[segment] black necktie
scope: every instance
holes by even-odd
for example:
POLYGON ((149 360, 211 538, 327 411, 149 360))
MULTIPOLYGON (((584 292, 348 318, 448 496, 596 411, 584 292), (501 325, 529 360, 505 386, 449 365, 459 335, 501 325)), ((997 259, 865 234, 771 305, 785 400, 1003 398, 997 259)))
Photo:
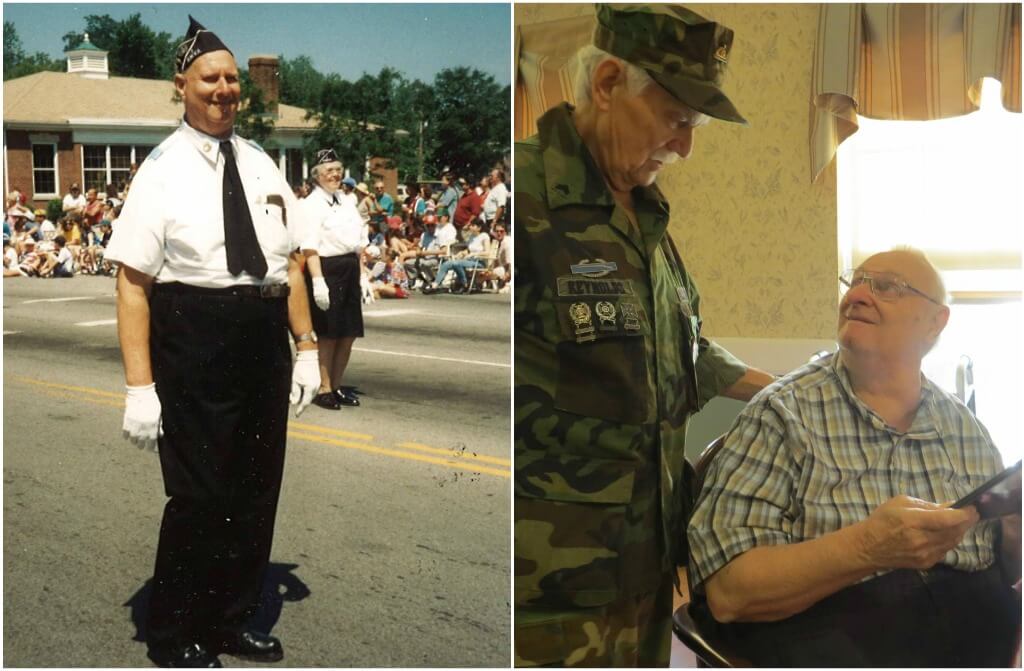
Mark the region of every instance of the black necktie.
POLYGON ((332 195, 333 205, 338 205, 341 203, 338 199, 337 193, 333 193, 332 195))
POLYGON ((223 211, 226 253, 228 270, 233 275, 239 275, 243 270, 261 279, 265 277, 267 270, 267 263, 258 242, 230 141, 223 141, 219 145, 225 159, 223 182, 223 211))

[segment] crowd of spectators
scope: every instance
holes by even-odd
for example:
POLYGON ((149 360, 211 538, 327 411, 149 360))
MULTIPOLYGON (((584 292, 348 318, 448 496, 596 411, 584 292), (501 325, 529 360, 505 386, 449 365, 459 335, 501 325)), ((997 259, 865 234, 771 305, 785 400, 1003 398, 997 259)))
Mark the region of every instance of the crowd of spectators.
MULTIPOLYGON (((497 168, 478 180, 445 173, 436 191, 430 184, 407 184, 407 196, 401 201, 386 191, 383 181, 377 180, 372 187, 349 178, 343 180, 341 197, 353 200, 363 220, 371 243, 362 253, 365 294, 378 298, 406 298, 411 291, 467 293, 486 287, 505 293, 510 289, 512 265, 512 243, 507 227, 510 194, 503 169, 497 168)), ((16 188, 5 199, 3 233, 3 277, 71 277, 77 274, 115 275, 117 269, 104 260, 104 253, 131 183, 120 186, 108 185, 102 194, 92 187, 84 192, 75 182, 61 201, 61 215, 52 222, 44 209, 29 210, 22 192, 16 188)), ((309 194, 310 184, 295 186, 296 197, 303 198, 309 194)))
MULTIPOLYGON (((478 181, 445 173, 439 186, 411 183, 406 185, 407 196, 400 202, 387 192, 382 181, 376 181, 372 188, 347 177, 342 183, 343 197, 353 199, 366 227, 367 237, 371 243, 361 254, 364 271, 364 294, 370 300, 382 298, 407 298, 415 289, 430 294, 446 291, 464 293, 489 288, 502 293, 509 292, 512 267, 512 243, 506 225, 511 198, 504 172, 499 167, 478 181)), ((299 199, 308 196, 310 186, 304 184, 295 187, 295 194, 299 199)))
POLYGON ((4 277, 33 277, 50 278, 71 277, 77 274, 115 275, 116 269, 104 259, 104 251, 119 215, 125 194, 110 184, 101 199, 96 189, 89 189, 83 194, 78 184, 73 184, 61 202, 61 214, 53 222, 43 209, 32 210, 26 206, 24 197, 19 189, 12 190, 5 199, 3 231, 4 252, 3 257, 4 277))

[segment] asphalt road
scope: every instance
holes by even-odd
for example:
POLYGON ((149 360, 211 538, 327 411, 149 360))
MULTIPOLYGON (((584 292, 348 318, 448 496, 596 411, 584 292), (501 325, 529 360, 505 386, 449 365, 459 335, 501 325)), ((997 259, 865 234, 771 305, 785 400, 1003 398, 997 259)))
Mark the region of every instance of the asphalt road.
MULTIPOLYGON (((345 380, 361 393, 362 407, 332 411, 312 407, 290 424, 286 466, 272 560, 258 621, 284 641, 287 667, 462 666, 508 666, 510 662, 510 307, 507 295, 423 296, 377 303, 366 312, 366 337, 357 343, 345 380)), ((114 283, 112 278, 78 277, 69 280, 7 279, 3 281, 3 666, 150 667, 141 631, 164 498, 157 457, 122 440, 123 376, 116 337, 114 283)), ((248 665, 224 655, 225 666, 248 665)))

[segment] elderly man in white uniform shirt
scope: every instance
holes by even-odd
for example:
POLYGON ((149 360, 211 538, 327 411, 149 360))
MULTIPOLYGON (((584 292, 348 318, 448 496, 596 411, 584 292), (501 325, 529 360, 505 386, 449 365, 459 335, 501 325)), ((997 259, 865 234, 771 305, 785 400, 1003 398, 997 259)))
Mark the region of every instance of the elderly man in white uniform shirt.
POLYGON ((225 653, 256 661, 279 661, 284 655, 278 639, 250 629, 247 621, 255 612, 269 559, 283 468, 289 394, 299 413, 317 388, 316 345, 297 249, 305 233, 300 208, 282 174, 257 145, 233 134, 240 96, 239 75, 233 55, 214 34, 191 19, 187 40, 177 49, 175 85, 184 102, 185 118, 179 129, 153 151, 138 171, 105 257, 122 265, 118 280, 118 328, 128 385, 124 434, 141 447, 158 445, 167 501, 162 521, 146 633, 151 658, 163 667, 220 667, 218 654, 225 653), (289 327, 296 341, 297 359, 293 368, 288 338, 289 327))
POLYGON ((318 151, 311 172, 315 186, 309 196, 302 201, 304 219, 308 224, 308 235, 302 246, 307 258, 307 271, 310 276, 311 296, 315 303, 312 313, 314 327, 320 337, 319 355, 320 375, 319 393, 313 399, 314 404, 325 409, 338 410, 343 406, 356 407, 361 403, 354 393, 342 388, 341 383, 355 339, 364 336, 361 303, 363 291, 361 253, 369 244, 365 226, 356 205, 340 188, 342 181, 342 166, 335 152, 328 148, 318 151))

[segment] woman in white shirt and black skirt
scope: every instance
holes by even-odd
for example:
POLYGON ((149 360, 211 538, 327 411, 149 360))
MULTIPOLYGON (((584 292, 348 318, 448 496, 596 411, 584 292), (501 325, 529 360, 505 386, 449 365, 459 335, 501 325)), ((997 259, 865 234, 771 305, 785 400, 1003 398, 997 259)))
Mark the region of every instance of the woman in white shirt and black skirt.
POLYGON ((361 404, 353 393, 341 389, 342 378, 348 363, 355 339, 364 336, 361 302, 361 253, 368 243, 363 222, 355 205, 340 192, 343 166, 332 149, 318 150, 311 175, 315 184, 310 194, 301 201, 305 218, 309 226, 309 236, 303 250, 316 249, 316 253, 307 251, 306 272, 310 280, 311 314, 314 327, 319 339, 320 390, 313 403, 323 408, 336 410, 344 406, 354 407, 361 404))

